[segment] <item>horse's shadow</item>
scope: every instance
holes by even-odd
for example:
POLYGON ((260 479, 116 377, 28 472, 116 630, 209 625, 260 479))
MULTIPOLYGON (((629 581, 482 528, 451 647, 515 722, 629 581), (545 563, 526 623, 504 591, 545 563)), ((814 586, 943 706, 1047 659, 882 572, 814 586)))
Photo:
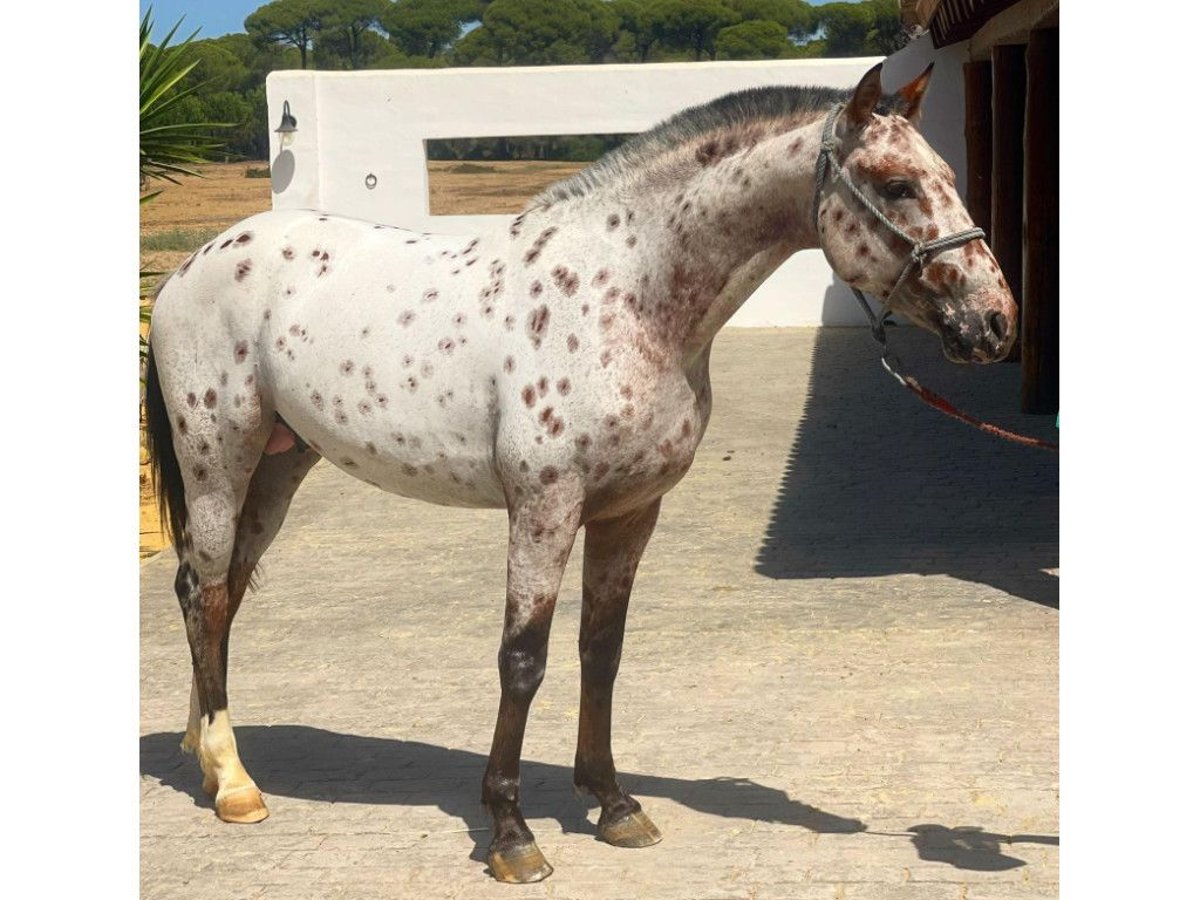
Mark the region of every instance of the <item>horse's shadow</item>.
MULTIPOLYGON (((470 858, 485 861, 491 822, 480 804, 479 781, 487 761, 482 754, 418 742, 338 733, 300 725, 240 726, 237 733, 239 753, 265 794, 326 802, 434 806, 464 822, 477 843, 470 858)), ((870 833, 864 822, 830 813, 791 798, 783 791, 742 778, 724 777, 691 780, 640 774, 622 775, 622 782, 635 796, 668 798, 705 814, 789 825, 824 834, 870 833)), ((977 828, 948 829, 937 825, 922 825, 909 829, 920 858, 948 863, 956 868, 989 871, 1015 868, 1026 863, 1001 852, 1000 843, 1012 843, 1013 837, 989 834, 977 828)), ((596 834, 583 804, 574 796, 570 767, 524 759, 521 774, 526 790, 522 805, 527 818, 555 818, 564 833, 596 834)), ((140 742, 141 773, 191 797, 197 806, 211 808, 211 801, 202 791, 199 767, 179 750, 180 732, 143 735, 140 742)), ((1019 836, 1023 840, 1057 844, 1057 837, 1019 836)))

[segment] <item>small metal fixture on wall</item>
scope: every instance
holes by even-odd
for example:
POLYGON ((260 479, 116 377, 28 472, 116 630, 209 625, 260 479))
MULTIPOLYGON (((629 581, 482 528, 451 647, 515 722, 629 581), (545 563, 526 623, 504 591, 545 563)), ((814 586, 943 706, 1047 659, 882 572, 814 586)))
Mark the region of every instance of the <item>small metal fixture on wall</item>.
POLYGON ((289 102, 284 100, 281 124, 274 132, 279 135, 280 147, 287 147, 292 144, 297 128, 297 119, 291 114, 289 102))

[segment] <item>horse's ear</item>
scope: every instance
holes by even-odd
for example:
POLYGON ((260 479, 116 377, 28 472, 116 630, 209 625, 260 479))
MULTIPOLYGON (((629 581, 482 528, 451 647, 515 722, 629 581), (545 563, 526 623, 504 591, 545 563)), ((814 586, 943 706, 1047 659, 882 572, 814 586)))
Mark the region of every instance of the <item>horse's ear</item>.
POLYGON ((871 120, 874 110, 882 95, 881 74, 883 63, 881 62, 869 70, 863 77, 855 89, 853 95, 847 104, 845 114, 847 122, 854 128, 862 128, 871 120))
POLYGON ((930 81, 934 65, 932 61, 918 77, 898 90, 897 95, 904 101, 905 107, 902 113, 904 117, 915 124, 919 119, 922 101, 930 81))

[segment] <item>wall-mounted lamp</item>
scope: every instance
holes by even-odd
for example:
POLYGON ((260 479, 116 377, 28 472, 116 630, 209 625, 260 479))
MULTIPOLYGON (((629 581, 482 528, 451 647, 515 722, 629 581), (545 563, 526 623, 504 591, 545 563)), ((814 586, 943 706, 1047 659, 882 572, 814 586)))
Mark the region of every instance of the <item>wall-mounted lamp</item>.
POLYGON ((282 117, 280 126, 274 131, 279 137, 281 147, 286 147, 292 145, 297 127, 297 119, 291 114, 289 102, 284 100, 282 117))

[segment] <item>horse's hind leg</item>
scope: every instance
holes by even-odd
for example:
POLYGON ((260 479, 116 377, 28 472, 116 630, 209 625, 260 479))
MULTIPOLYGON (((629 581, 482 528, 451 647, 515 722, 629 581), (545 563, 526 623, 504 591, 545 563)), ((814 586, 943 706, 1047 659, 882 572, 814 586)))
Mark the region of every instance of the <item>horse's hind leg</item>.
MULTIPOLYGON (((261 458, 250 482, 241 508, 226 580, 228 599, 220 650, 222 692, 227 670, 231 626, 258 562, 278 532, 296 489, 319 456, 313 451, 293 448, 285 452, 261 458)), ((220 774, 223 763, 204 750, 200 667, 195 665, 188 725, 182 747, 199 755, 204 776, 204 790, 217 798, 217 810, 222 819, 238 822, 258 821, 266 817, 266 809, 256 789, 251 792, 239 776, 245 773, 236 757, 236 744, 230 731, 228 743, 234 758, 227 767, 230 771, 230 786, 222 793, 220 774)), ((183 603, 189 580, 189 563, 183 562, 177 577, 177 590, 183 603)))
POLYGON ((588 790, 602 804, 598 827, 602 839, 620 847, 644 847, 657 843, 662 837, 641 806, 618 784, 611 749, 611 711, 613 688, 620 661, 628 603, 637 566, 656 523, 659 507, 658 499, 642 509, 615 520, 590 522, 586 528, 581 620, 579 644, 581 663, 581 693, 577 749, 574 778, 577 790, 588 790))

